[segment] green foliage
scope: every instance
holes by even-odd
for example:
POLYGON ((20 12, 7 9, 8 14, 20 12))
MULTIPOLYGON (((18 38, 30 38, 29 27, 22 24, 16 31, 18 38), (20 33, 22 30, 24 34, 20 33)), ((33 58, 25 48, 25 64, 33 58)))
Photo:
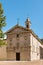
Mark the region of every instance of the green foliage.
POLYGON ((5 17, 0 17, 0 28, 1 30, 3 26, 4 27, 6 25, 5 21, 5 17))
POLYGON ((3 31, 0 30, 0 38, 4 38, 4 34, 3 31))
POLYGON ((0 40, 0 48, 2 45, 6 45, 6 43, 2 40, 0 40))
POLYGON ((5 21, 6 17, 3 15, 4 11, 3 10, 1 2, 0 5, 0 46, 5 44, 4 40, 3 42, 4 36, 3 30, 2 30, 5 25, 6 27, 6 22, 5 21))
POLYGON ((5 20, 6 18, 3 14, 2 4, 0 2, 0 30, 2 30, 2 29, 6 24, 5 20))

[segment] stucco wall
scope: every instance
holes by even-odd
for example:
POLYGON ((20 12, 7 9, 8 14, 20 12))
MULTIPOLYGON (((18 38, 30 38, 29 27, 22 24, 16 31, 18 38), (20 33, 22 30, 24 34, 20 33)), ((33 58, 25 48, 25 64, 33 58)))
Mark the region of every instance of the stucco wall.
POLYGON ((31 44, 30 42, 31 46, 31 60, 39 60, 40 58, 40 43, 31 33, 30 35, 30 40, 31 44))

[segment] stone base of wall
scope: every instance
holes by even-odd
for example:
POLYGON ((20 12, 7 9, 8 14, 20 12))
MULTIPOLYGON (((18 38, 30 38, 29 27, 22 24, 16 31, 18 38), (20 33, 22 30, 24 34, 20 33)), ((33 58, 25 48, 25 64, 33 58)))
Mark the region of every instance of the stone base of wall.
POLYGON ((0 61, 0 65, 43 65, 43 60, 38 60, 40 61, 0 61))

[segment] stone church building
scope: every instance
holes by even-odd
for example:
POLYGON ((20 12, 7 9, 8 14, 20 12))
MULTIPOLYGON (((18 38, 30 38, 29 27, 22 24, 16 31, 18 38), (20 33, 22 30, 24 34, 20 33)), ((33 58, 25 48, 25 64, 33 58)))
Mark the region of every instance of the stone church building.
POLYGON ((25 22, 25 27, 23 27, 17 24, 18 25, 16 25, 6 32, 4 33, 7 35, 7 39, 5 40, 7 44, 5 47, 4 45, 1 49, 3 50, 0 50, 1 54, 0 55, 0 59, 11 60, 17 61, 15 60, 20 61, 28 61, 35 60, 39 60, 43 58, 43 47, 42 43, 43 43, 39 38, 30 28, 31 23, 28 17, 25 22))

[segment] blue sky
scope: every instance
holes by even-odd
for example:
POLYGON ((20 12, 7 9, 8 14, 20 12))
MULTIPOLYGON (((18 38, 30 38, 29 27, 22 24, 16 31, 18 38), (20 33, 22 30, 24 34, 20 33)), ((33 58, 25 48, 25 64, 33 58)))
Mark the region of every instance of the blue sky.
POLYGON ((3 28, 4 31, 6 31, 17 24, 17 20, 19 17, 19 22, 21 26, 25 26, 25 22, 27 17, 29 17, 31 21, 32 25, 31 26, 32 29, 36 34, 37 35, 41 38, 43 38, 43 0, 0 0, 0 1, 2 4, 4 10, 4 14, 6 17, 6 23, 7 23, 6 27, 3 28))

